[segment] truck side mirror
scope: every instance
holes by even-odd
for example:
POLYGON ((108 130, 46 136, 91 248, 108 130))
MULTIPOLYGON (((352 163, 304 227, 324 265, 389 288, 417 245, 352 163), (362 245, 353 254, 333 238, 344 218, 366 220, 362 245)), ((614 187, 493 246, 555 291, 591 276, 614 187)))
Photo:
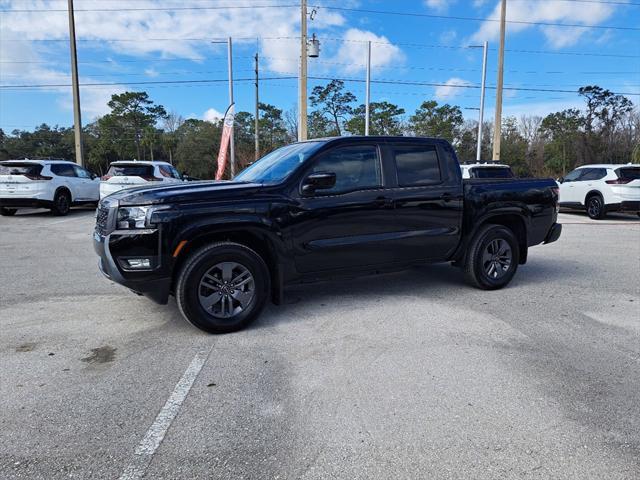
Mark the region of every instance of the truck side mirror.
POLYGON ((332 172, 317 172, 309 175, 303 180, 301 192, 305 195, 313 195, 316 190, 327 189, 333 188, 336 183, 336 174, 332 172))

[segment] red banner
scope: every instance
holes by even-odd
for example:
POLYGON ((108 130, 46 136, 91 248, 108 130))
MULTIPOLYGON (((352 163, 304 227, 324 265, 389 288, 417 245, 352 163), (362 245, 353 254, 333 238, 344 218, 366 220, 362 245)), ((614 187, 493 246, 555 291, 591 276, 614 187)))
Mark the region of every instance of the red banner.
POLYGON ((225 172, 230 141, 233 130, 234 118, 234 104, 230 105, 225 114, 223 125, 223 130, 217 162, 217 170, 215 178, 217 180, 221 180, 225 172))

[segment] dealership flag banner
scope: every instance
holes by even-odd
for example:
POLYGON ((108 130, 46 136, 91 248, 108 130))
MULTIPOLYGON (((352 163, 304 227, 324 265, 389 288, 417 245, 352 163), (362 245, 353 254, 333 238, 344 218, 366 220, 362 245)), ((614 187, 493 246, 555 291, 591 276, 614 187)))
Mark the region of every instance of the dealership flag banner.
POLYGON ((217 162, 216 180, 221 180, 225 172, 230 141, 234 123, 234 104, 231 104, 226 111, 223 124, 223 130, 217 162))

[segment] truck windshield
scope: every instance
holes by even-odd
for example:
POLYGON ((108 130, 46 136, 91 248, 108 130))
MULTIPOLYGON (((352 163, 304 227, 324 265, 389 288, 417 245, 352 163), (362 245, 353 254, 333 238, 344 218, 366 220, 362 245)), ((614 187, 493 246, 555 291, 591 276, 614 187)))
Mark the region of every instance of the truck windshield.
POLYGON ((234 181, 264 183, 278 183, 286 178, 322 146, 324 142, 303 142, 282 147, 268 154, 243 171, 234 178, 234 181))

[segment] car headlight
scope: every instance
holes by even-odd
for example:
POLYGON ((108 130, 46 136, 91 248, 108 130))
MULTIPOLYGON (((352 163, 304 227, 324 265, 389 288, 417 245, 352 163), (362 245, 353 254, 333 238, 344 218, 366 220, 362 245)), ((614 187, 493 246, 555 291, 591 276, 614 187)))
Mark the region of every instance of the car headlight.
POLYGON ((151 207, 147 206, 137 206, 135 207, 122 207, 118 208, 116 224, 117 229, 142 229, 150 227, 149 221, 152 211, 151 207))

